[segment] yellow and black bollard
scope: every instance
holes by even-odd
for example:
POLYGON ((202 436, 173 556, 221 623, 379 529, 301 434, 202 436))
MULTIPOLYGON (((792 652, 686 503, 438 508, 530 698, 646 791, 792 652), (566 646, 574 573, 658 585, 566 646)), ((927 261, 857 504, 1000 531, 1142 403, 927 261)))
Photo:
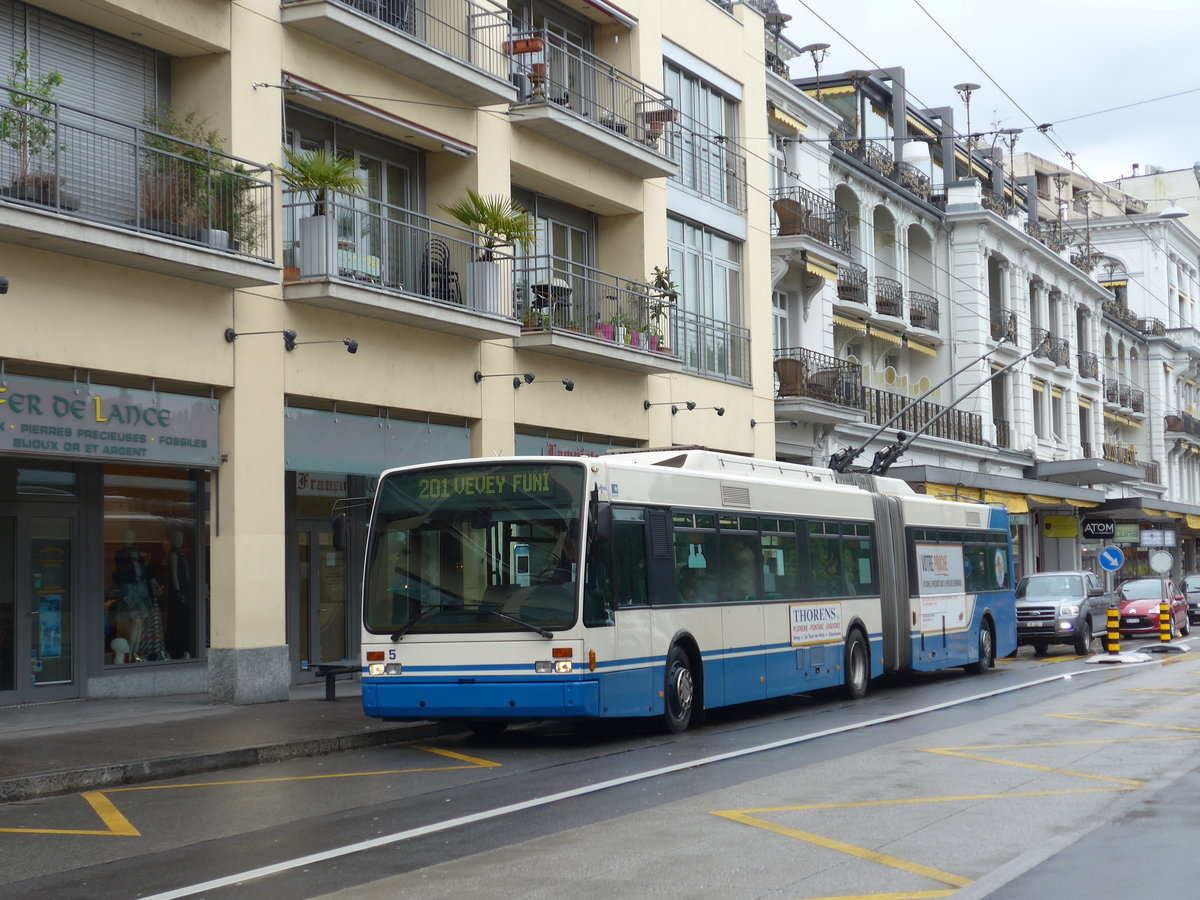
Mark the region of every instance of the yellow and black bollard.
POLYGON ((1110 607, 1107 613, 1107 648, 1110 655, 1118 655, 1120 651, 1120 634, 1119 630, 1120 614, 1119 608, 1114 607, 1110 607))
POLYGON ((1170 642, 1172 638, 1172 626, 1170 606, 1168 601, 1163 601, 1160 605, 1159 610, 1160 642, 1170 642))

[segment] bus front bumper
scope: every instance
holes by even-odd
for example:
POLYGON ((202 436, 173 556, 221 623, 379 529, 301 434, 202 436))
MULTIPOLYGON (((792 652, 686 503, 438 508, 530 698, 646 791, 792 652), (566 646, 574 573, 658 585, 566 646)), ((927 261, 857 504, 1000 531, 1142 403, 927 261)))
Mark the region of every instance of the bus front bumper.
POLYGON ((364 677, 362 681, 362 697, 364 713, 369 716, 387 719, 493 718, 528 719, 576 717, 596 717, 600 715, 599 684, 596 680, 576 681, 480 681, 469 683, 424 681, 401 678, 376 678, 364 677))

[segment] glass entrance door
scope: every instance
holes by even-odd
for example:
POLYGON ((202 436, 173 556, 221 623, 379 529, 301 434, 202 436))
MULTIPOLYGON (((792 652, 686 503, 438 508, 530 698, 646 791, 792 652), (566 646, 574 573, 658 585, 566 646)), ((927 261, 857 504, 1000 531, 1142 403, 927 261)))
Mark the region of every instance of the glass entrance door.
POLYGON ((332 533, 328 522, 302 522, 297 523, 297 570, 298 582, 299 667, 302 671, 317 663, 347 659, 350 645, 348 629, 351 625, 347 613, 347 584, 344 553, 334 549, 332 533))
POLYGON ((19 512, 14 515, 0 515, 0 701, 25 702, 68 698, 77 695, 74 659, 75 518, 68 516, 43 516, 19 512))

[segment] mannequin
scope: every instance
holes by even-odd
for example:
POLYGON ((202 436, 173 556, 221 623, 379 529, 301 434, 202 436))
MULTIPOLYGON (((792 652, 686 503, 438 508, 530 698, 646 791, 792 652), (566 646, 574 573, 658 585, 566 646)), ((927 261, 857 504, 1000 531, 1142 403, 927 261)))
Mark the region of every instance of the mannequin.
POLYGON ((190 635, 192 592, 192 583, 190 565, 184 545, 184 532, 175 529, 170 536, 171 547, 168 552, 168 569, 167 580, 168 586, 166 636, 167 647, 170 653, 177 658, 190 656, 190 635))
POLYGON ((117 589, 116 614, 118 632, 123 633, 129 644, 130 661, 141 661, 140 650, 146 619, 150 612, 152 592, 151 580, 144 555, 134 547, 136 535, 133 529, 126 529, 123 534, 123 547, 116 552, 113 582, 117 589))

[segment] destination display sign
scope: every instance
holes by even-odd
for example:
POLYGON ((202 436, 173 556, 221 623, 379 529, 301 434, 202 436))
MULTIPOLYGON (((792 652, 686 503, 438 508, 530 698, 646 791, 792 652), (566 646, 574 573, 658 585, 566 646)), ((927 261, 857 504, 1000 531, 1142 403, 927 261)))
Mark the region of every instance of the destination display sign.
POLYGON ((499 498, 529 495, 546 495, 552 493, 553 485, 548 469, 534 470, 495 471, 477 474, 465 473, 448 476, 417 476, 418 499, 427 500, 469 496, 485 498, 499 498))
POLYGON ((27 376, 6 374, 0 383, 0 452, 5 452, 103 460, 135 461, 209 467, 218 461, 219 401, 213 399, 111 386, 82 384, 27 376))

